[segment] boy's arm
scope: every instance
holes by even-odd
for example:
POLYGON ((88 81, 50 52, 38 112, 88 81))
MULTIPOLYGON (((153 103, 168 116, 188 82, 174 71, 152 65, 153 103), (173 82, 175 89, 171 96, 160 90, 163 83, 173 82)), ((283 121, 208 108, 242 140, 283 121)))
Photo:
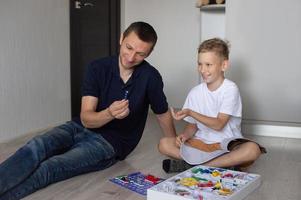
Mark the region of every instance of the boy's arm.
POLYGON ((222 113, 218 113, 218 115, 215 119, 215 117, 209 117, 193 111, 188 109, 188 116, 189 116, 200 122, 206 126, 213 129, 217 131, 221 131, 230 119, 230 115, 222 113))
POLYGON ((198 129, 196 124, 188 123, 187 124, 184 129, 183 132, 184 133, 179 134, 176 139, 176 143, 177 147, 180 147, 182 143, 186 142, 188 139, 192 138, 195 133, 196 133, 198 129))
POLYGON ((187 139, 192 138, 195 133, 196 133, 198 129, 196 124, 188 123, 187 124, 184 129, 182 135, 186 135, 185 136, 187 139))
POLYGON ((179 120, 181 120, 186 117, 189 116, 193 118, 206 126, 213 129, 218 131, 222 130, 229 120, 231 116, 223 113, 218 113, 218 115, 216 118, 212 117, 209 117, 193 111, 189 109, 184 109, 177 112, 176 112, 171 108, 172 115, 174 119, 179 120))

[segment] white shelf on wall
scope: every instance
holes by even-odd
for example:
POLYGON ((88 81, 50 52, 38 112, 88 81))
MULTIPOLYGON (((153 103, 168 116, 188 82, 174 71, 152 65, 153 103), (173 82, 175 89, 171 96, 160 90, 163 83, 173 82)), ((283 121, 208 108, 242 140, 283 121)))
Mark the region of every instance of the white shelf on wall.
POLYGON ((211 4, 213 5, 208 5, 200 7, 200 11, 201 13, 200 17, 201 29, 200 33, 201 33, 200 37, 201 41, 211 38, 215 37, 219 37, 223 39, 225 38, 225 14, 226 10, 225 8, 225 4, 211 4))
MULTIPOLYGON (((225 8, 225 4, 211 4, 213 5, 208 5, 200 7, 199 6, 200 12, 200 33, 199 39, 200 37, 200 43, 204 41, 205 40, 212 38, 217 37, 224 39, 225 39, 225 13, 226 9, 225 8)), ((200 83, 200 78, 199 81, 200 83)))
POLYGON ((216 10, 223 10, 221 11, 225 10, 225 4, 210 4, 212 5, 207 5, 199 7, 201 11, 205 11, 216 10))

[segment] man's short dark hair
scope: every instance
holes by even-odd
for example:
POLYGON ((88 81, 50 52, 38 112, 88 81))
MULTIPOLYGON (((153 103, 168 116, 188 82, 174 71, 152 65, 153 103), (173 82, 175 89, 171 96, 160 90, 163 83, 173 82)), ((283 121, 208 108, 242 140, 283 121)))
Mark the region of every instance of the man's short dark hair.
POLYGON ((157 34, 153 27, 149 24, 145 22, 140 21, 132 23, 132 24, 125 30, 123 34, 123 38, 127 37, 131 32, 134 32, 138 37, 141 40, 148 43, 152 43, 154 48, 157 41, 157 34))

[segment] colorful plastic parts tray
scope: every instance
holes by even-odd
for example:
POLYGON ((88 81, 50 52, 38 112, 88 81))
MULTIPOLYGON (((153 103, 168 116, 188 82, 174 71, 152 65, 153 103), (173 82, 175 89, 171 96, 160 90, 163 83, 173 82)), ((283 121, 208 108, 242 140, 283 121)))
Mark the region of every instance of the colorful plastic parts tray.
POLYGON ((194 167, 168 179, 148 189, 147 196, 147 200, 217 200, 239 200, 243 199, 258 187, 259 187, 261 182, 260 175, 241 172, 218 168, 210 167, 200 165, 194 167))
POLYGON ((110 181, 120 186, 128 189, 135 192, 140 194, 146 196, 147 192, 147 189, 163 181, 164 179, 159 178, 149 174, 147 175, 145 175, 140 172, 136 172, 128 175, 124 175, 118 176, 114 178, 110 179, 110 181))

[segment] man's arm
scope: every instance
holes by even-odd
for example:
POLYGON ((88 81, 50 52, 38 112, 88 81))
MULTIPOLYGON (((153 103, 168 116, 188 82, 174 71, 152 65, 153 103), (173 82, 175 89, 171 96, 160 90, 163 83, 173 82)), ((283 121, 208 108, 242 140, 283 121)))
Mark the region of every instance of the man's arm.
POLYGON ((98 98, 91 96, 84 96, 82 98, 81 111, 80 116, 82 124, 87 128, 98 128, 106 124, 116 118, 117 119, 122 119, 129 115, 129 111, 128 104, 128 100, 115 101, 107 108, 99 112, 95 112, 98 104, 98 98))
POLYGON ((166 137, 176 137, 176 132, 175 127, 173 121, 173 119, 169 110, 165 113, 161 114, 157 114, 157 119, 161 128, 163 132, 166 137))

